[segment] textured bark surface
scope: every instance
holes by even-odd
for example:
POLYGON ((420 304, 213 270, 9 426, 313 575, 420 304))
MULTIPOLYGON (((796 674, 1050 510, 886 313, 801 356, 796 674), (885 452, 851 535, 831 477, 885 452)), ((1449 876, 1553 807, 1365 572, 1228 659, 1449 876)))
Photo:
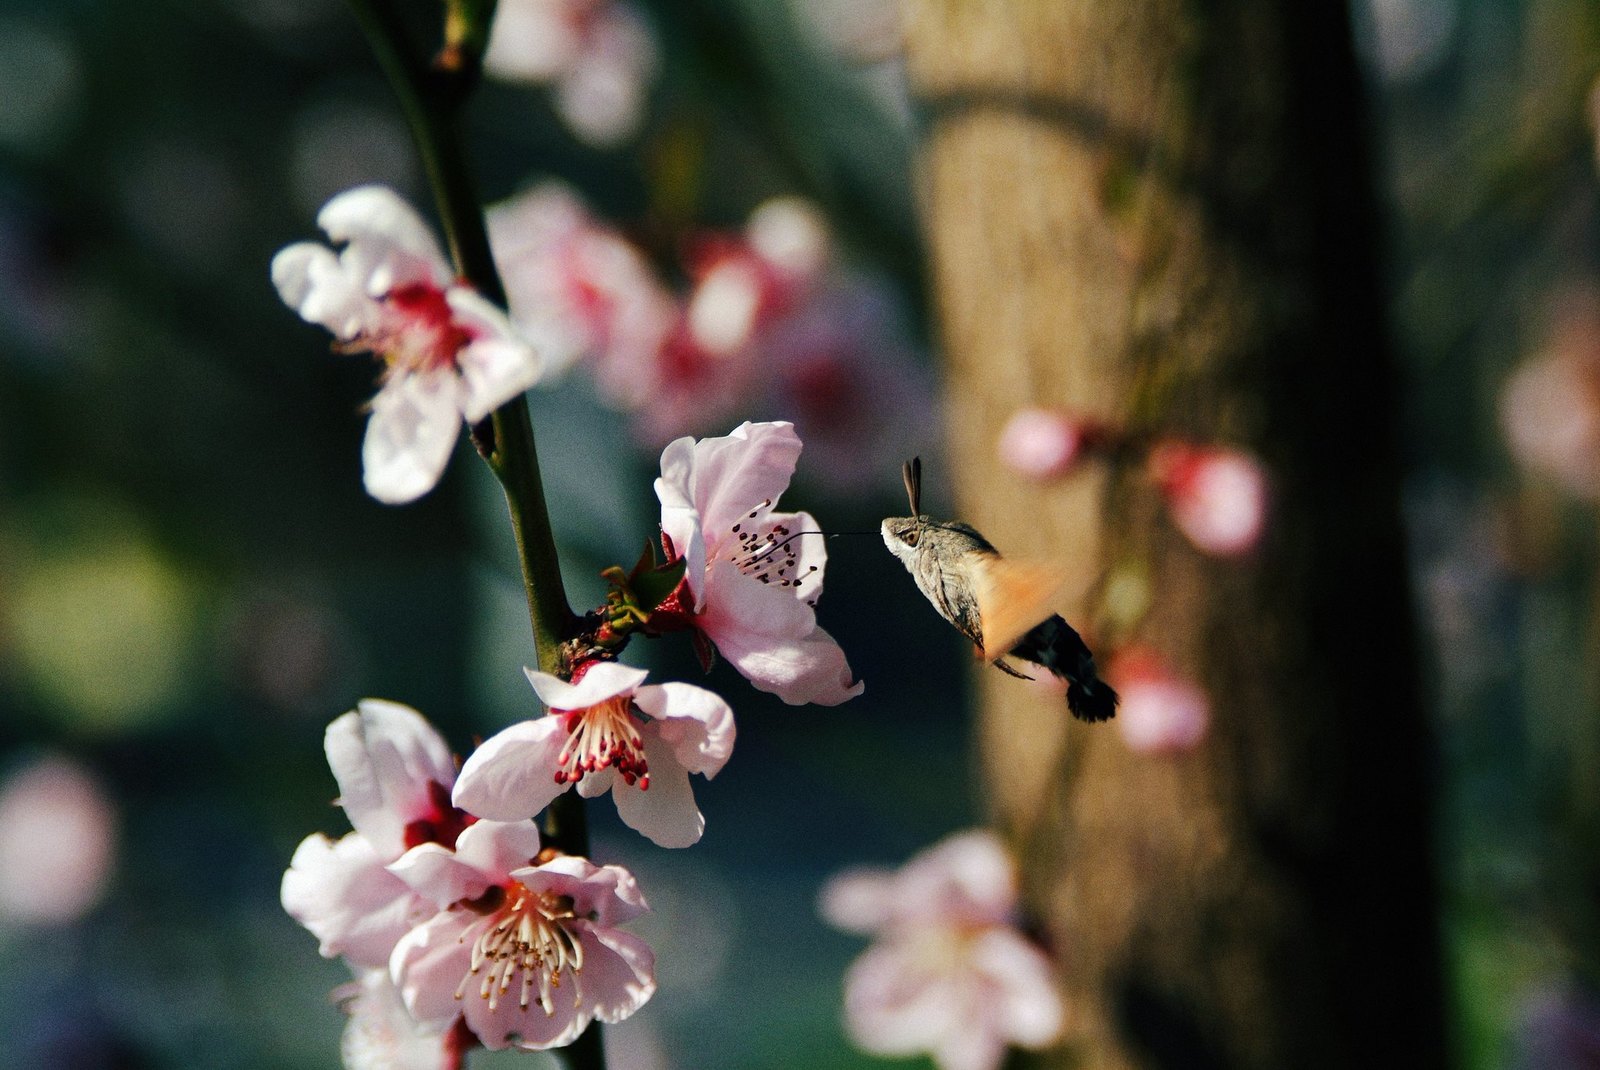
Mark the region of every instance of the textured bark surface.
POLYGON ((1427 765, 1398 517, 1398 457, 1391 432, 1395 385, 1375 282, 1373 211, 1359 132, 1359 94, 1342 6, 1257 0, 912 0, 908 39, 914 84, 931 123, 922 161, 926 215, 946 354, 951 450, 962 513, 1004 552, 1067 561, 1081 583, 1065 608, 1104 654, 1129 640, 1151 644, 1212 696, 1213 728, 1199 749, 1174 759, 1135 756, 1111 727, 1068 723, 1060 701, 991 670, 982 673, 982 758, 1000 822, 1023 853, 1026 889, 1058 957, 1071 1018, 1069 1042, 1044 1064, 1110 1067, 1439 1067, 1445 1060, 1427 809, 1427 765), (1021 404, 1049 404, 1252 449, 1274 478, 1273 516, 1264 546, 1243 562, 1205 559, 1174 532, 1140 471, 1100 468, 1042 491, 999 466, 997 430, 1021 404))

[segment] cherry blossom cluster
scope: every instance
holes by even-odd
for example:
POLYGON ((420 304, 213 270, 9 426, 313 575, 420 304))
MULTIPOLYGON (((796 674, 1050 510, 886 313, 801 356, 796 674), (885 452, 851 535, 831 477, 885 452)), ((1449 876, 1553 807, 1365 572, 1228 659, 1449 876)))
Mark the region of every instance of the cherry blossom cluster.
POLYGON ((1172 437, 1146 439, 1110 425, 1053 409, 1025 408, 1015 412, 1001 432, 997 449, 1003 462, 1018 473, 1043 482, 1064 478, 1093 458, 1136 454, 1143 459, 1146 475, 1162 495, 1174 523, 1195 548, 1209 555, 1226 558, 1245 555, 1255 548, 1263 534, 1268 508, 1268 482, 1259 460, 1241 450, 1195 443, 1172 437))
POLYGON ((342 956, 357 976, 345 1006, 351 1017, 343 1047, 347 1067, 449 1068, 459 1066, 462 1053, 473 1046, 541 1049, 568 1044, 595 1019, 614 1023, 635 1012, 655 992, 652 951, 642 941, 617 927, 647 912, 648 906, 628 871, 541 848, 539 831, 531 820, 482 820, 452 804, 456 767, 446 743, 416 711, 398 704, 366 699, 326 730, 325 750, 353 830, 336 841, 315 833, 300 844, 282 883, 284 908, 319 939, 324 956, 342 956))
MULTIPOLYGON (((532 818, 571 788, 586 799, 609 793, 623 822, 662 847, 690 847, 705 829, 689 777, 713 778, 730 758, 736 733, 732 710, 722 697, 690 683, 646 684, 647 673, 617 660, 633 637, 687 633, 706 662, 719 653, 756 686, 791 703, 838 704, 862 692, 840 648, 816 620, 827 557, 814 517, 775 508, 800 459, 801 440, 789 423, 745 423, 724 437, 673 440, 660 456, 661 555, 649 550, 632 572, 608 568, 611 593, 562 644, 558 673, 524 670, 545 712, 490 737, 458 769, 446 743, 416 710, 370 698, 329 725, 324 747, 353 830, 336 841, 315 833, 300 845, 283 880, 283 906, 319 939, 324 956, 344 958, 356 978, 341 994, 349 1017, 343 1054, 348 1067, 455 1068, 471 1047, 544 1049, 569 1044, 593 1021, 616 1022, 638 1010, 655 992, 652 952, 619 927, 649 909, 630 873, 543 845, 532 818)), ((382 366, 362 454, 366 487, 380 501, 408 502, 435 486, 462 429, 514 401, 551 366, 525 332, 449 270, 431 233, 409 206, 385 188, 363 187, 334 197, 318 221, 340 250, 306 242, 288 247, 273 260, 272 277, 287 305, 334 334, 336 351, 373 353, 382 366)))
POLYGON ((757 406, 791 414, 818 458, 817 474, 849 490, 891 470, 912 430, 931 412, 931 394, 898 325, 894 303, 881 286, 840 267, 826 225, 815 208, 795 198, 774 198, 755 209, 741 233, 701 232, 686 238, 676 270, 688 283, 682 290, 667 284, 642 247, 591 214, 575 192, 549 182, 490 209, 489 226, 495 256, 508 291, 511 316, 528 334, 551 339, 561 365, 582 357, 607 405, 629 413, 638 439, 657 446, 680 434, 723 427, 734 413, 757 406))
POLYGON ((978 830, 956 834, 916 856, 898 871, 856 869, 837 875, 823 889, 819 905, 826 920, 841 929, 874 937, 871 947, 850 967, 845 980, 845 1023, 852 1040, 866 1051, 886 1055, 929 1054, 942 1070, 994 1070, 1003 1063, 1008 1047, 1041 1048, 1056 1040, 1063 1027, 1063 1010, 1047 954, 1018 927, 1019 900, 1015 865, 999 840, 990 832, 978 830))

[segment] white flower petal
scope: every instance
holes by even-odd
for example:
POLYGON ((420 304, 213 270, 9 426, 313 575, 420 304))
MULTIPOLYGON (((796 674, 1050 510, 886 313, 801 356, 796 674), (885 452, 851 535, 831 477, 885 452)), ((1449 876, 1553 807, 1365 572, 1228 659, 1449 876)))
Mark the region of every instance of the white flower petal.
POLYGON ((544 716, 512 725, 486 740, 467 758, 457 779, 453 799, 456 806, 481 817, 507 822, 536 815, 568 787, 554 782, 558 756, 568 737, 561 716, 544 716))
POLYGON ((578 683, 574 684, 564 681, 553 675, 524 668, 525 673, 539 697, 549 708, 559 710, 581 710, 595 706, 609 699, 634 692, 648 675, 648 670, 629 667, 616 662, 600 662, 590 666, 578 683))
POLYGON ((982 934, 972 948, 973 958, 996 993, 995 1015, 1007 1041, 1022 1047, 1036 1048, 1048 1045, 1059 1037, 1063 1026, 1063 1010, 1050 962, 1041 949, 1011 929, 995 927, 982 934))
POLYGON ((435 783, 448 790, 456 773, 449 746, 417 711, 401 704, 375 699, 363 699, 355 709, 332 721, 325 733, 325 753, 340 788, 340 802, 355 829, 363 835, 387 863, 405 851, 405 828, 411 821, 430 816, 434 808, 430 785, 435 783))
POLYGON ((447 369, 430 373, 399 375, 375 396, 363 446, 363 466, 365 487, 374 498, 387 504, 402 504, 420 498, 436 485, 448 462, 461 427, 460 380, 447 369))
POLYGON ((641 790, 637 785, 630 786, 619 780, 613 780, 612 796, 622 821, 663 848, 683 848, 698 842, 704 830, 705 821, 695 803, 688 773, 676 760, 669 750, 647 734, 645 738, 645 752, 650 771, 648 789, 641 790))
POLYGON ((721 697, 705 689, 685 683, 670 682, 662 685, 649 685, 639 688, 634 703, 655 720, 644 729, 645 736, 655 735, 674 756, 677 763, 690 772, 704 775, 709 779, 721 770, 731 754, 735 738, 735 726, 732 710, 721 697))
POLYGON ((456 848, 457 855, 497 881, 512 871, 528 865, 539 852, 541 844, 537 826, 530 819, 507 822, 484 820, 467 827, 458 837, 456 848))
POLYGON ((384 870, 384 863, 361 834, 352 833, 334 842, 319 833, 306 838, 299 846, 282 881, 281 898, 285 910, 320 940, 320 951, 326 958, 343 955, 355 966, 379 967, 385 964, 394 945, 428 910, 407 885, 384 870))
MULTIPOLYGON (((538 354, 524 341, 510 333, 510 325, 507 321, 505 334, 500 336, 480 335, 458 353, 456 359, 461 382, 461 408, 467 421, 476 423, 503 405, 515 399, 540 380, 542 369, 538 354)), ((448 295, 453 308, 461 301, 459 288, 448 295)), ((474 293, 472 299, 492 308, 474 293)))
POLYGON ((404 199, 387 187, 371 185, 354 188, 332 198, 319 213, 318 224, 334 241, 349 243, 340 257, 351 276, 361 282, 369 296, 381 297, 393 289, 415 283, 428 283, 442 288, 451 281, 453 273, 429 227, 404 199))
POLYGON ((271 276, 282 300, 308 322, 322 326, 342 340, 350 340, 370 327, 378 313, 375 305, 357 281, 350 277, 338 257, 330 250, 318 244, 302 242, 291 245, 280 251, 272 261, 271 276))
POLYGON ((411 1017, 385 969, 365 970, 349 987, 334 992, 349 1019, 341 1041, 341 1055, 345 1070, 449 1070, 456 1066, 447 1030, 429 1029, 411 1017))
POLYGON ((706 584, 708 592, 705 608, 697 623, 723 656, 760 690, 772 692, 789 704, 837 705, 864 692, 864 683, 855 680, 841 649, 828 633, 816 625, 814 611, 783 588, 762 584, 743 575, 732 560, 713 561, 706 584))
POLYGON ((819 912, 830 925, 845 931, 867 934, 877 931, 896 916, 900 889, 894 873, 885 869, 861 868, 842 872, 829 879, 819 893, 819 912))
POLYGON ((649 913, 650 909, 631 873, 619 865, 596 866, 589 859, 570 855, 561 855, 542 865, 514 871, 510 874, 534 891, 548 891, 572 899, 576 914, 594 917, 597 924, 607 927, 622 924, 649 913))
POLYGON ((595 926, 587 928, 582 937, 585 960, 583 973, 586 995, 594 1016, 605 1023, 615 1023, 629 1017, 649 1000, 656 990, 653 952, 643 940, 626 932, 595 926))
POLYGON ((492 879, 465 859, 459 858, 453 850, 436 843, 423 843, 411 849, 387 867, 388 872, 438 908, 443 908, 459 900, 476 898, 484 893, 492 879))

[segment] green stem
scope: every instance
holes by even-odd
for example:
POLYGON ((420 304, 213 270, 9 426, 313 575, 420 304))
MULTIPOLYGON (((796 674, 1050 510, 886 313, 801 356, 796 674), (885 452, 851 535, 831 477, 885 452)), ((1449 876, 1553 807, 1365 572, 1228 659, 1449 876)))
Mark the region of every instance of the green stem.
MULTIPOLYGON (((452 18, 481 21, 478 26, 454 27, 455 43, 467 48, 442 70, 428 66, 412 46, 395 7, 384 0, 348 0, 401 104, 429 178, 456 272, 492 301, 505 305, 504 288, 493 261, 476 188, 467 165, 457 117, 477 78, 484 29, 493 12, 493 0, 472 0, 452 6, 452 18)), ((567 601, 541 479, 532 425, 524 398, 518 396, 472 429, 472 439, 503 487, 516 539, 539 668, 548 673, 561 673, 561 644, 574 633, 577 620, 567 601)), ((547 809, 545 830, 547 844, 571 855, 588 855, 588 834, 582 798, 568 791, 547 809)), ((605 1064, 598 1021, 561 1053, 570 1070, 604 1070, 605 1064)))
MULTIPOLYGON (((378 0, 348 0, 398 96, 427 172, 456 271, 489 299, 504 305, 504 289, 494 264, 476 190, 461 141, 458 115, 478 73, 475 59, 458 70, 434 70, 424 63, 411 45, 395 6, 378 0)), ((539 667, 550 673, 560 672, 560 646, 577 621, 567 602, 543 491, 532 427, 523 398, 507 403, 474 429, 472 437, 503 487, 515 532, 539 667)))

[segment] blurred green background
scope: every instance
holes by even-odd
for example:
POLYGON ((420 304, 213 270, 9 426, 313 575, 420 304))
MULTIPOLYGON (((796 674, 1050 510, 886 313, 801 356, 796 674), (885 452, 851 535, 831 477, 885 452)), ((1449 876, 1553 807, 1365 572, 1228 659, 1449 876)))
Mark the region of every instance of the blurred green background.
MULTIPOLYGON (((464 445, 439 489, 415 506, 387 509, 361 492, 358 449, 373 366, 328 356, 326 337, 281 306, 266 275, 276 249, 315 236, 314 213, 337 190, 375 180, 427 204, 408 134, 365 44, 338 0, 0 0, 0 1067, 334 1068, 342 1020, 326 994, 347 977, 277 905, 280 874, 304 834, 345 830, 320 748, 325 723, 367 694, 414 704, 460 749, 536 709, 519 669, 533 657, 499 489, 464 445), (51 870, 50 847, 69 842, 108 874, 69 902, 74 872, 51 870)), ((1593 502, 1513 463, 1497 408, 1512 369, 1557 345, 1600 347, 1600 329, 1556 331, 1565 309, 1600 292, 1592 83, 1600 63, 1600 12, 1576 0, 1363 0, 1352 15, 1367 63, 1392 241, 1387 275, 1408 376, 1408 511, 1438 731, 1442 866, 1463 1066, 1600 1067, 1600 724, 1600 590, 1593 502)), ((865 1067, 838 1028, 839 977, 861 944, 822 925, 813 906, 820 880, 846 863, 896 863, 982 813, 966 751, 965 644, 928 610, 875 538, 839 538, 820 614, 868 685, 864 697, 836 709, 784 707, 721 667, 710 678, 741 718, 737 756, 699 796, 708 834, 689 852, 654 850, 596 806, 597 858, 631 865, 657 912, 638 928, 657 948, 662 989, 644 1013, 613 1032, 621 1067, 865 1067)), ((682 236, 704 226, 735 229, 767 197, 799 193, 827 211, 845 262, 889 296, 911 352, 930 348, 910 162, 918 125, 895 62, 838 46, 850 5, 824 0, 654 0, 642 9, 662 52, 641 133, 599 149, 574 138, 542 89, 488 83, 469 114, 472 157, 491 200, 550 174, 564 178, 664 264, 682 236)), ((630 561, 655 527, 654 461, 580 373, 530 397, 571 595, 580 607, 602 601, 601 567, 630 561)), ((804 459, 785 506, 809 509, 833 530, 867 530, 899 511, 898 457, 921 452, 939 512, 937 429, 925 423, 875 463, 883 478, 843 491, 804 459)), ((687 646, 662 641, 633 650, 667 675, 697 678, 687 646)), ((471 1065, 540 1065, 544 1057, 478 1055, 471 1065)))

